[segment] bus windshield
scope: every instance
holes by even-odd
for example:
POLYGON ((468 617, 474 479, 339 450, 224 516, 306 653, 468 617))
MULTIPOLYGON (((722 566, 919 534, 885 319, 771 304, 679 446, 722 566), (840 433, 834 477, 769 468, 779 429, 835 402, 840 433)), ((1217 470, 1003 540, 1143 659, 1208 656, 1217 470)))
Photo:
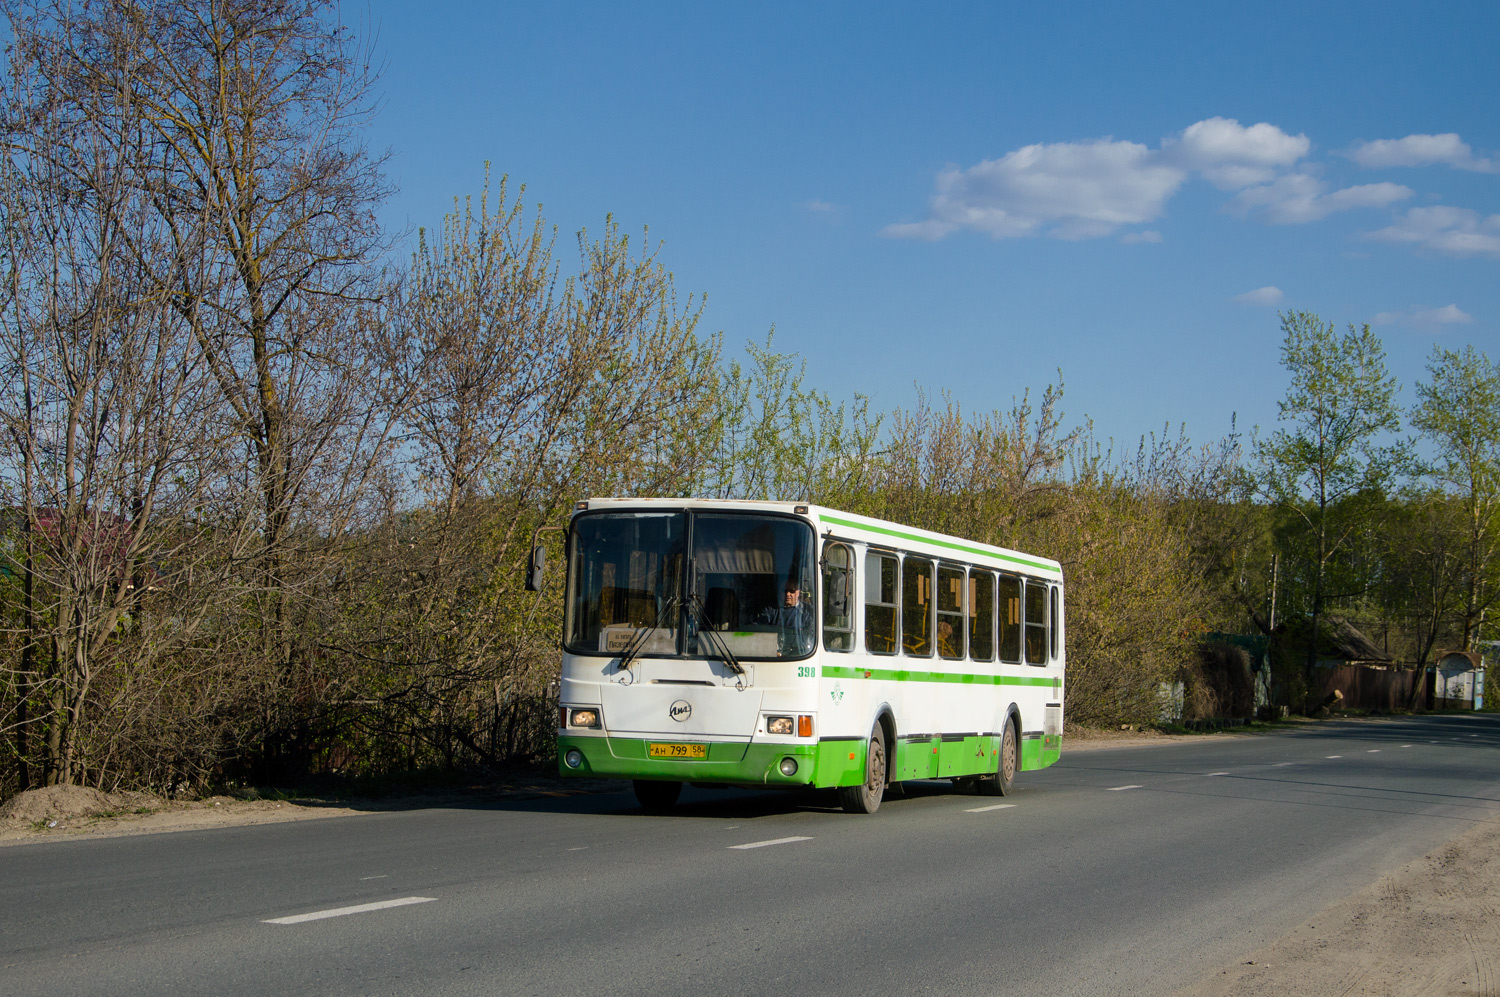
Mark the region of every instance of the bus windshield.
POLYGON ((726 653, 749 660, 808 656, 815 644, 815 539, 809 523, 792 518, 756 513, 590 513, 575 518, 570 555, 566 634, 568 649, 574 653, 617 655, 636 642, 640 655, 651 656, 719 657, 726 653))

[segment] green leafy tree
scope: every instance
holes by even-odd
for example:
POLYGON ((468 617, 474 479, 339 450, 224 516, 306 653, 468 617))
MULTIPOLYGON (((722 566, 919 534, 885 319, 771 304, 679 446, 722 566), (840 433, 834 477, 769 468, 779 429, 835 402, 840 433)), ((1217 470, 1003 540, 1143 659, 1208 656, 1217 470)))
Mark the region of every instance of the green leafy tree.
POLYGON ((1427 366, 1431 381, 1415 386, 1419 400, 1411 415, 1412 423, 1437 451, 1424 470, 1449 494, 1456 498, 1463 510, 1460 628, 1464 650, 1473 650, 1500 593, 1500 521, 1496 521, 1500 506, 1500 364, 1492 364, 1486 355, 1467 345, 1462 351, 1434 348, 1427 366))
POLYGON ((763 345, 747 342, 748 364, 733 359, 719 377, 717 413, 706 435, 712 442, 713 456, 697 485, 703 492, 719 497, 819 502, 844 508, 858 508, 864 501, 877 456, 874 452, 882 419, 870 413, 867 398, 856 393, 852 405, 834 404, 826 393, 804 386, 807 362, 794 353, 776 353, 771 331, 763 345))
POLYGON ((1462 617, 1465 540, 1462 508, 1454 497, 1436 489, 1414 490, 1391 502, 1373 545, 1376 556, 1364 571, 1372 590, 1372 600, 1387 647, 1395 654, 1423 668, 1436 647, 1452 645, 1462 617))
POLYGON ((1380 495, 1406 462, 1404 446, 1390 438, 1401 428, 1395 399, 1399 384, 1386 370, 1384 346, 1367 325, 1338 334, 1332 324, 1309 312, 1287 312, 1280 319, 1284 335, 1281 362, 1292 378, 1286 396, 1279 404, 1280 427, 1257 446, 1261 484, 1268 498, 1289 517, 1301 539, 1294 551, 1304 563, 1311 628, 1306 653, 1304 678, 1310 680, 1316 657, 1316 637, 1328 596, 1327 583, 1332 563, 1367 526, 1372 507, 1359 497, 1380 495))

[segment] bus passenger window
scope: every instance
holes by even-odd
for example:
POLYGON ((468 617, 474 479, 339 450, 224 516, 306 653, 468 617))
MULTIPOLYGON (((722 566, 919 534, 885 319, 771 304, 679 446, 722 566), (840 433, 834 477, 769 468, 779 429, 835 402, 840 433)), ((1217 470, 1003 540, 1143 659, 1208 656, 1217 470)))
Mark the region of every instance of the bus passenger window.
POLYGON ((938 568, 937 604, 937 645, 939 655, 946 659, 961 659, 965 657, 965 641, 966 635, 964 595, 966 586, 965 569, 959 566, 940 564, 938 568))
POLYGON ((1060 589, 1053 585, 1049 590, 1049 617, 1050 651, 1052 660, 1056 661, 1060 658, 1059 645, 1059 615, 1060 589))
POLYGON ((976 568, 969 571, 970 655, 974 661, 990 661, 994 660, 995 584, 994 574, 976 568))
POLYGON ((868 652, 878 654, 896 654, 897 612, 896 600, 897 580, 897 560, 894 555, 871 552, 866 556, 864 578, 865 622, 865 647, 868 652))
POLYGON ((1000 660, 1005 663, 1021 663, 1021 584, 1019 579, 1013 576, 1001 575, 999 582, 999 650, 1000 660))
POLYGON ((1025 586, 1025 639, 1026 663, 1032 665, 1046 665, 1047 658, 1046 585, 1028 580, 1025 586))
POLYGON ((902 563, 902 639, 904 653, 914 657, 931 657, 933 653, 932 629, 933 625, 933 562, 929 559, 907 556, 902 563))
POLYGON ((853 572, 852 550, 844 544, 829 543, 824 547, 823 568, 823 595, 824 645, 827 650, 845 652, 853 650, 852 588, 853 572))

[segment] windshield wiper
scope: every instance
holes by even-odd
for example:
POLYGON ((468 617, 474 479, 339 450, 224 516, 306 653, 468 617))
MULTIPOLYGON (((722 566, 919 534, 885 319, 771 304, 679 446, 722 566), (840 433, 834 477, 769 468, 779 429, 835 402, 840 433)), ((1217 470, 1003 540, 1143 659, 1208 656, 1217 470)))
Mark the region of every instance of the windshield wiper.
POLYGON ((709 620, 703 602, 695 592, 689 598, 687 605, 688 611, 698 623, 698 634, 701 642, 706 636, 712 635, 711 644, 717 645, 719 657, 739 676, 743 676, 747 673, 730 649, 726 640, 716 631, 712 629, 714 622, 709 620))
POLYGON ((679 600, 674 597, 665 602, 659 611, 654 623, 649 627, 638 629, 622 653, 617 667, 617 671, 629 669, 633 661, 637 657, 652 634, 661 627, 664 618, 669 618, 671 612, 675 610, 679 600))

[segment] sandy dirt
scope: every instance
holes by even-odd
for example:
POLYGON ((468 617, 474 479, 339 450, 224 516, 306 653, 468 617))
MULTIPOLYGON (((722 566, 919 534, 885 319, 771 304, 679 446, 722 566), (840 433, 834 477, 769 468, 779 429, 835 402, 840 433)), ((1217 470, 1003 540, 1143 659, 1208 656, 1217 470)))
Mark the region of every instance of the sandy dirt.
MULTIPOLYGON (((1246 956, 1244 961, 1210 973, 1176 997, 1365 997, 1428 997, 1432 995, 1500 995, 1500 820, 1483 822, 1448 845, 1394 871, 1362 891, 1336 902, 1276 942, 1246 956)), ((520 778, 477 789, 375 800, 323 801, 245 800, 228 797, 166 802, 145 794, 106 794, 87 788, 57 787, 20 794, 0 805, 0 847, 42 841, 73 840, 290 821, 447 805, 491 798, 541 797, 618 790, 619 783, 596 780, 561 782, 544 778, 520 778)), ((1234 733, 1182 736, 1128 730, 1081 733, 1068 729, 1068 750, 1191 743, 1200 739, 1246 736, 1234 733)))
POLYGON ((1480 824, 1447 846, 1411 862, 1359 892, 1327 908, 1284 937, 1179 993, 1178 997, 1304 997, 1375 995, 1382 997, 1426 997, 1440 995, 1496 995, 1500 990, 1500 820, 1480 824))

